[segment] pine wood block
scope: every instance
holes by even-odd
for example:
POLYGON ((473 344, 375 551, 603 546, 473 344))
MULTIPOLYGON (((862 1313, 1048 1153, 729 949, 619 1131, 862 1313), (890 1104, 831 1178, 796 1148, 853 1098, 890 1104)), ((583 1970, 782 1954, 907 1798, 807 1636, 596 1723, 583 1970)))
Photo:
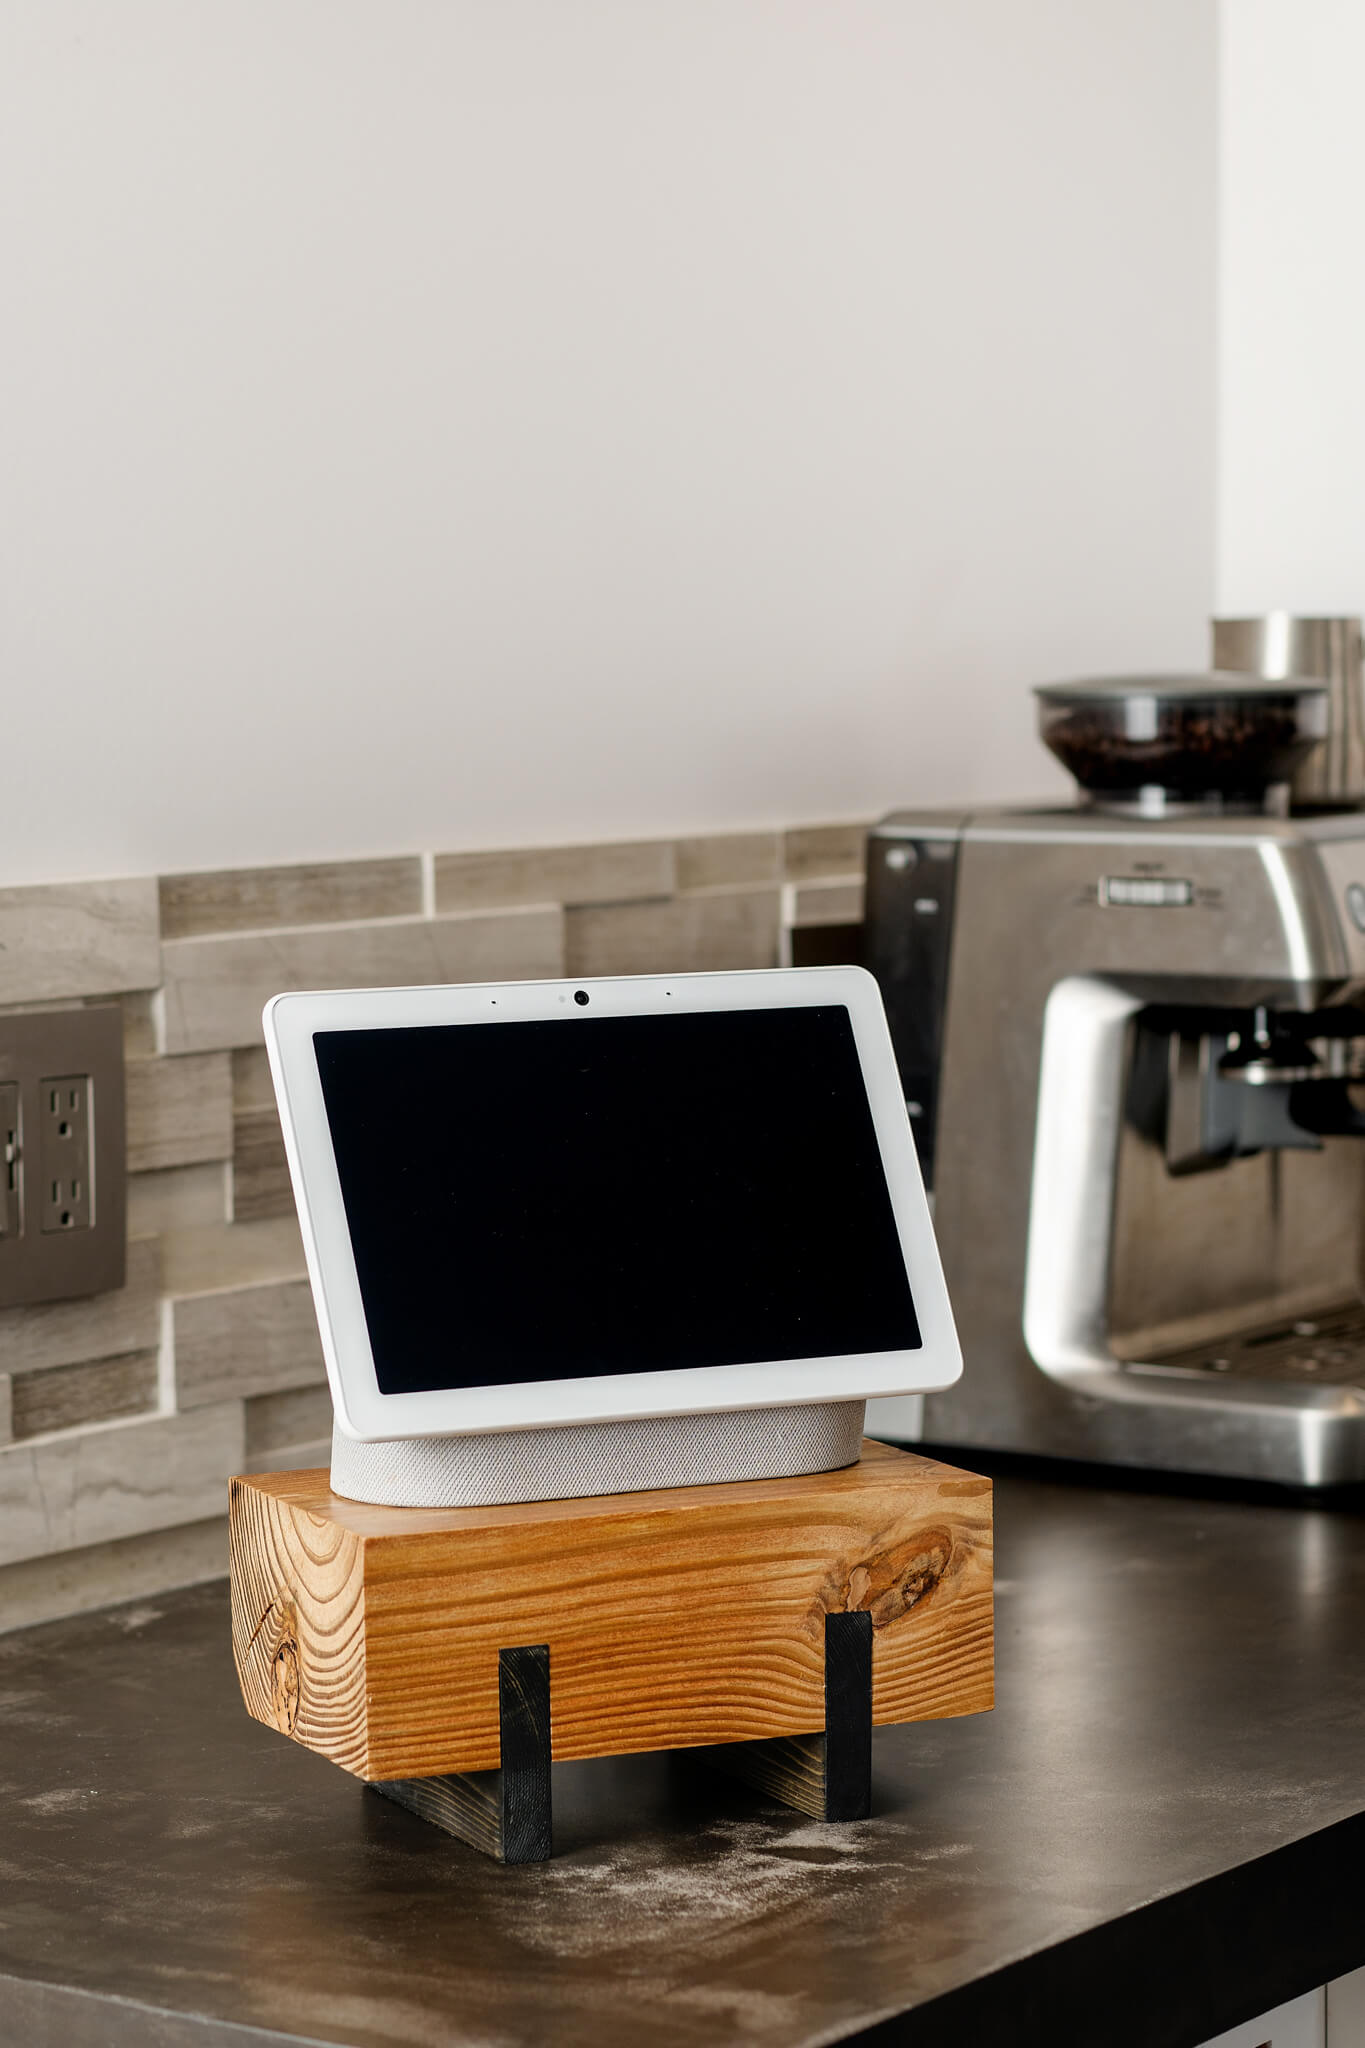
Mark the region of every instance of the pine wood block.
POLYGON ((883 1724, 980 1712, 993 1705, 991 1483, 930 1459, 868 1441, 858 1466, 823 1475, 484 1509, 396 1509, 358 1504, 331 1494, 326 1471, 259 1474, 231 1482, 233 1650, 248 1711, 366 1780, 418 1779, 499 1766, 499 1651, 526 1643, 548 1645, 553 1673, 552 1756, 562 1759, 797 1736, 825 1728, 825 1615, 867 1611, 872 1625, 872 1721, 883 1724))
POLYGON ((552 1854, 551 1745, 551 1689, 548 1645, 501 1650, 498 1665, 501 1761, 499 1770, 425 1778, 374 1782, 372 1789, 500 1861, 517 1863, 543 1861, 552 1854))
POLYGON ((707 1752, 703 1761, 740 1779, 773 1798, 825 1822, 867 1818, 871 1810, 872 1660, 874 1631, 871 1613, 865 1609, 825 1616, 824 1720, 817 1732, 719 1746, 707 1752))

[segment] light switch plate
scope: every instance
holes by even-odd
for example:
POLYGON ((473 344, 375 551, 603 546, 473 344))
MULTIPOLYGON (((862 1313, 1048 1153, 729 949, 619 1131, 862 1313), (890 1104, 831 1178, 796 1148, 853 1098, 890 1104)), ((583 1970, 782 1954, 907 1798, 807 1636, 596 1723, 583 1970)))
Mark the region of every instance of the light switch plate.
POLYGON ((83 1008, 0 1017, 0 1308, 107 1292, 124 1285, 126 1262, 126 1168, 122 1010, 116 1003, 83 1008))

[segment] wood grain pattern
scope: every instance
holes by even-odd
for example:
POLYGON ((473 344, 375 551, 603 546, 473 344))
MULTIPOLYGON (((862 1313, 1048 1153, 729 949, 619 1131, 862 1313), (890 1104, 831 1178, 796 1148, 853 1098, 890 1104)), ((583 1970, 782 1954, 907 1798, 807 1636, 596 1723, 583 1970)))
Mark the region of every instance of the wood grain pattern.
POLYGON ((990 1482, 926 1458, 869 1442, 858 1465, 833 1474, 520 1506, 454 1510, 388 1509, 332 1496, 325 1471, 265 1474, 233 1481, 231 1519, 235 1658, 249 1711, 367 1779, 419 1778, 498 1766, 498 1653, 509 1644, 547 1642, 555 1664, 553 1756, 568 1758, 799 1735, 824 1726, 824 1615, 866 1610, 873 1624, 873 1721, 887 1723, 984 1711, 993 1701, 990 1482), (278 1707, 277 1655, 290 1642, 299 1680, 292 1716, 278 1707))
POLYGON ((825 1738, 823 1730, 806 1734, 724 1745, 706 1753, 698 1760, 748 1785, 768 1797, 819 1820, 827 1819, 825 1792, 825 1738))
POLYGON ((865 1609, 825 1616, 825 1723, 821 1732, 720 1746, 702 1760, 821 1821, 845 1821, 866 1818, 871 1810, 872 1660, 873 1634, 871 1616, 865 1609))
POLYGON ((363 1540, 331 1518, 306 1512, 279 1514, 268 1476, 233 1479, 230 1486, 231 1603, 234 1657, 247 1708, 253 1716, 362 1776, 408 1776, 406 1771, 367 1771, 364 1665, 365 1596, 363 1540))
POLYGON ((501 1784, 502 1772, 498 1770, 424 1778, 372 1781, 370 1789, 491 1857, 503 1860, 501 1784))
POLYGON ((547 1645, 535 1645, 501 1650, 498 1667, 501 1761, 497 1771, 375 1782, 371 1788, 489 1855, 509 1864, 546 1861, 552 1852, 550 1656, 547 1645))

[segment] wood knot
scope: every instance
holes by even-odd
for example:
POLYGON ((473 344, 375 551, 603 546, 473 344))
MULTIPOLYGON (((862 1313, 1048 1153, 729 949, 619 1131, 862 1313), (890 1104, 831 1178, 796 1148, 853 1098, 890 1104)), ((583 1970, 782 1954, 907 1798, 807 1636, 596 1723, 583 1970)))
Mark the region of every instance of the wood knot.
POLYGON ((836 1603, 845 1609, 870 1611, 875 1629, 885 1628, 931 1597, 944 1578, 952 1558, 952 1537, 946 1529, 921 1530, 902 1542, 852 1566, 836 1603))
POLYGON ((299 1655, 297 1640, 292 1634, 287 1634, 277 1643, 273 1657, 271 1675, 273 1718, 282 1732, 292 1735, 298 1718, 301 1692, 299 1655))

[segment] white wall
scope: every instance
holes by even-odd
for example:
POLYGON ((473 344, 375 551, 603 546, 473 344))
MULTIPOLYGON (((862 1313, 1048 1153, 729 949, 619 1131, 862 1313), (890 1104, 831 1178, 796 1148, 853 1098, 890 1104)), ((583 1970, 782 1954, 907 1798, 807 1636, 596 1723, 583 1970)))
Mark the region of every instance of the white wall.
POLYGON ((1365 611, 1365 116, 1359 83, 1365 71, 1365 10, 1358 0, 1222 0, 1218 609, 1228 615, 1283 607, 1309 615, 1365 611))
POLYGON ((5 213, 0 372, 11 403, 0 470, 1 880, 857 816, 902 800, 1039 793, 1064 786, 1032 738, 1030 680, 1201 658, 1212 588, 1215 0, 316 0, 312 0, 8 0, 0 29, 0 190, 5 213))

